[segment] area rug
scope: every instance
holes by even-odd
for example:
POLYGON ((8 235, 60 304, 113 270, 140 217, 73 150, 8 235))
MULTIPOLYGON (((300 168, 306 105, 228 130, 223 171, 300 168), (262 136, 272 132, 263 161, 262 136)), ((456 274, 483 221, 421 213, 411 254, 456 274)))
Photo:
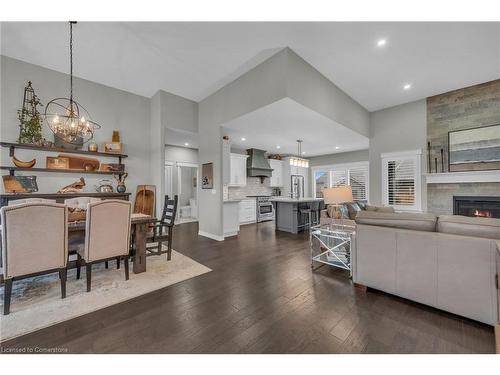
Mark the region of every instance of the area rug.
MULTIPOLYGON (((60 284, 58 274, 46 275, 14 282, 11 303, 11 311, 9 315, 0 315, 0 342, 4 341, 110 306, 127 300, 209 272, 211 269, 173 250, 171 262, 166 260, 166 255, 160 256, 152 256, 147 258, 147 271, 139 274, 134 274, 130 263, 130 280, 125 281, 123 265, 117 271, 115 261, 110 261, 108 270, 104 268, 104 264, 94 265, 92 271, 92 289, 90 293, 86 292, 85 268, 82 266, 82 276, 80 280, 76 280, 76 270, 68 271, 67 296, 64 300, 60 298, 60 284)), ((0 290, 0 312, 3 311, 3 286, 0 290)))

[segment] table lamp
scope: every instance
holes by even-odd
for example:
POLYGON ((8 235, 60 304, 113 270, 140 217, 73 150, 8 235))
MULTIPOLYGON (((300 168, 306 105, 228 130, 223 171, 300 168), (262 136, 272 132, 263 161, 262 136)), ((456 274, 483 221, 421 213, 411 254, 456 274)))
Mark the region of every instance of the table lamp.
POLYGON ((342 203, 348 202, 352 202, 353 200, 352 190, 351 186, 341 186, 337 187, 323 189, 322 192, 323 196, 325 205, 332 205, 335 209, 335 216, 339 216, 341 220, 341 225, 343 225, 343 218, 342 213, 340 209, 342 203))

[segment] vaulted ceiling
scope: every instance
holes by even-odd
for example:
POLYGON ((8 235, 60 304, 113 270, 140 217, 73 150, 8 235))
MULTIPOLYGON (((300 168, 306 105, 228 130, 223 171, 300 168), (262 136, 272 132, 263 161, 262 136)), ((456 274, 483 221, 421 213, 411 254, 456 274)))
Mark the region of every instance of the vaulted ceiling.
MULTIPOLYGON (((500 23, 357 23, 347 22, 313 23, 302 22, 290 23, 155 23, 133 22, 120 23, 78 22, 74 32, 74 70, 76 76, 149 97, 161 89, 196 101, 200 101, 283 48, 288 46, 354 99, 370 111, 389 107, 455 89, 500 78, 500 23), (376 44, 381 38, 387 41, 383 47, 376 44), (403 90, 404 84, 411 84, 411 89, 403 90)), ((41 23, 2 23, 1 54, 63 72, 68 72, 68 27, 66 23, 45 22, 41 23)))

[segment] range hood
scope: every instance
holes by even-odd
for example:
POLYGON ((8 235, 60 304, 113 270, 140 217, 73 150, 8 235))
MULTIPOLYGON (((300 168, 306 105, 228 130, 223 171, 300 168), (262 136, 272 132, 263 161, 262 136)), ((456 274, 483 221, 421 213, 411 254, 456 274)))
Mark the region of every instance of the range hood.
POLYGON ((265 155, 266 151, 252 148, 247 150, 247 154, 250 156, 247 159, 247 177, 261 177, 261 184, 266 177, 271 177, 273 169, 271 168, 269 163, 265 155))

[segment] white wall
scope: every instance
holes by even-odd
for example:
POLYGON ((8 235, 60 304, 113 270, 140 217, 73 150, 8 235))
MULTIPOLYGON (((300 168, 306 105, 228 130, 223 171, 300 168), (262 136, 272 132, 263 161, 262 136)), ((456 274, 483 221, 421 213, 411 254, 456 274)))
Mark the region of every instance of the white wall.
MULTIPOLYGON (((151 183, 150 169, 144 167, 149 164, 150 136, 150 99, 82 79, 74 78, 74 93, 76 100, 82 104, 102 127, 95 132, 95 140, 101 147, 104 142, 111 141, 112 131, 119 130, 125 153, 130 156, 124 160, 129 176, 126 181, 127 191, 134 193, 137 185, 151 183)), ((65 97, 69 95, 69 76, 55 71, 1 55, 1 141, 16 142, 18 137, 18 127, 17 110, 21 108, 24 89, 30 79, 36 92, 44 105, 50 100, 56 97, 65 97)), ((46 173, 36 173, 40 192, 52 193, 80 178, 80 174, 46 173)), ((27 150, 20 150, 15 153, 22 161, 37 157, 37 167, 45 167, 45 157, 58 154, 36 152, 27 150)), ((92 193, 94 184, 103 176, 82 174, 88 183, 84 190, 92 193)), ((12 165, 6 149, 2 149, 0 161, 1 165, 12 165)), ((53 135, 48 126, 43 124, 43 136, 49 140, 53 140, 53 135)), ((116 162, 115 158, 98 158, 103 162, 116 162)), ((3 193, 3 183, 1 188, 3 193)))
MULTIPOLYGON (((425 153, 426 147, 426 99, 421 100, 374 112, 370 114, 370 147, 369 151, 370 171, 370 201, 374 204, 381 204, 382 200, 382 168, 381 155, 382 153, 422 149, 422 162, 421 167, 422 173, 426 173, 425 153)), ((427 191, 424 177, 422 180, 422 209, 425 210, 427 200, 426 195, 427 191)))
POLYGON ((291 50, 287 48, 286 52, 288 56, 287 79, 287 96, 294 100, 332 120, 365 136, 369 137, 369 112, 363 107, 335 85, 312 66, 291 50))
POLYGON ((214 190, 199 190, 199 208, 200 232, 220 238, 222 234, 222 139, 221 126, 228 121, 284 98, 289 97, 327 117, 366 136, 369 135, 369 113, 310 65, 289 49, 285 48, 267 60, 199 103, 200 163, 214 162, 214 190))
POLYGON ((173 162, 183 162, 187 163, 198 164, 198 150, 196 149, 190 148, 171 145, 165 145, 165 160, 173 162))
POLYGON ((310 167, 330 165, 337 164, 341 164, 354 162, 367 161, 369 160, 369 150, 360 150, 356 151, 324 155, 314 157, 310 157, 309 160, 310 167))
POLYGON ((181 97, 161 90, 159 90, 151 99, 151 134, 150 167, 152 180, 156 187, 157 197, 163 197, 156 200, 156 205, 157 213, 162 211, 163 203, 163 198, 165 194, 165 138, 166 128, 175 129, 192 132, 196 132, 198 127, 197 124, 198 106, 196 102, 181 97))
POLYGON ((199 188, 198 192, 199 212, 199 227, 200 233, 209 235, 220 240, 223 236, 222 217, 223 200, 222 183, 222 132, 221 125, 230 120, 269 104, 284 97, 286 93, 286 69, 286 54, 280 52, 275 55, 199 103, 199 132, 200 136, 199 159, 200 164, 212 162, 214 167, 214 190, 208 190, 199 188))

